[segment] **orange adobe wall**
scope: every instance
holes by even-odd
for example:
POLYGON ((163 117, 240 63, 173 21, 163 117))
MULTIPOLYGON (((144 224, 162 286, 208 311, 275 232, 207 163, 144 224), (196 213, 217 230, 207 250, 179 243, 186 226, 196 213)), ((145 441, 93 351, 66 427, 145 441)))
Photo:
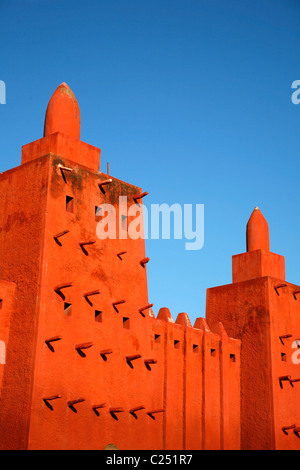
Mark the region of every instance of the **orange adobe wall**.
POLYGON ((3 202, 0 217, 0 243, 1 249, 0 280, 0 449, 103 449, 111 443, 122 449, 240 449, 240 340, 229 337, 220 321, 207 322, 198 317, 193 328, 186 313, 179 313, 175 323, 167 308, 161 308, 155 319, 147 290, 147 262, 144 240, 127 237, 126 219, 119 208, 119 196, 127 197, 127 207, 137 202, 142 212, 143 193, 141 189, 99 171, 100 149, 80 141, 80 111, 72 90, 64 83, 57 88, 49 103, 45 120, 44 137, 22 147, 22 165, 0 175, 0 194, 3 202), (122 235, 114 239, 100 239, 97 235, 97 224, 106 213, 96 209, 107 202, 115 207, 117 218, 116 228, 122 227, 122 235))

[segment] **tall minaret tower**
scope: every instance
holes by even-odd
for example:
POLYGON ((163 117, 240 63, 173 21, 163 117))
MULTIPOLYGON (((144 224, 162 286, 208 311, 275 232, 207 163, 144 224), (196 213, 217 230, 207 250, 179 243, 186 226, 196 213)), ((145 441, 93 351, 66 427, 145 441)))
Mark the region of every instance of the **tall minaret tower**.
POLYGON ((285 262, 282 256, 270 252, 268 224, 258 207, 255 208, 247 224, 246 237, 247 252, 233 256, 232 262, 233 276, 233 284, 207 289, 207 321, 221 321, 230 335, 241 340, 241 444, 243 449, 300 449, 300 412, 298 404, 300 396, 300 367, 293 359, 297 342, 300 337, 300 287, 285 281, 285 262))
MULTIPOLYGON (((130 323, 134 315, 136 325, 151 314, 147 289, 147 263, 144 240, 115 239, 99 240, 96 233, 97 225, 102 216, 97 213, 98 206, 105 203, 115 206, 117 229, 119 224, 118 203, 119 195, 126 196, 129 206, 136 198, 142 208, 141 189, 99 171, 101 150, 80 140, 80 111, 75 96, 67 84, 62 83, 55 91, 49 102, 46 113, 43 138, 23 146, 21 165, 0 175, 0 194, 2 209, 0 213, 0 248, 1 252, 0 273, 0 291, 2 306, 0 322, 1 330, 1 344, 0 384, 1 394, 0 419, 0 447, 6 449, 43 448, 46 442, 53 446, 48 433, 58 433, 62 424, 56 413, 45 415, 53 405, 60 406, 63 401, 63 413, 70 410, 65 403, 83 398, 96 406, 107 398, 107 389, 100 394, 105 358, 126 343, 129 356, 135 353, 136 345, 131 344, 134 340, 130 335, 130 323), (90 354, 90 360, 84 361, 82 356, 90 354), (103 349, 103 359, 98 354, 103 349)), ((126 374, 121 373, 118 382, 126 397, 126 374)), ((67 429, 75 414, 71 411, 64 420, 67 429)), ((86 436, 86 443, 94 444, 92 436, 86 436)), ((120 222, 126 232, 126 216, 120 222)), ((88 434, 91 425, 87 421, 84 428, 88 434)), ((117 361, 114 370, 119 371, 117 361)), ((109 393, 117 393, 112 389, 109 393)))

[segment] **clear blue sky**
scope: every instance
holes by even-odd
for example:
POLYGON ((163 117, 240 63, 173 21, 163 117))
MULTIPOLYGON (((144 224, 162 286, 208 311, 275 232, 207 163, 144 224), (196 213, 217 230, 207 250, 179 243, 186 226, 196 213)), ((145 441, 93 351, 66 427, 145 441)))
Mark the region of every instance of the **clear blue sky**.
POLYGON ((259 206, 269 223, 271 251, 285 255, 287 280, 300 285, 299 252, 300 105, 291 104, 292 82, 300 79, 299 43, 300 37, 300 2, 296 0, 55 0, 0 0, 0 36, 1 40, 0 79, 5 81, 7 89, 6 105, 0 105, 0 172, 19 165, 22 145, 42 137, 45 111, 51 95, 61 82, 67 82, 76 95, 81 111, 81 139, 102 149, 101 170, 105 172, 107 160, 113 176, 141 187, 150 194, 144 201, 148 205, 156 203, 205 204, 205 244, 201 251, 185 251, 184 240, 147 240, 149 299, 154 305, 154 314, 161 307, 169 307, 174 319, 180 311, 187 312, 193 324, 198 316, 205 316, 206 288, 231 283, 231 256, 245 251, 245 228, 254 206, 259 206))

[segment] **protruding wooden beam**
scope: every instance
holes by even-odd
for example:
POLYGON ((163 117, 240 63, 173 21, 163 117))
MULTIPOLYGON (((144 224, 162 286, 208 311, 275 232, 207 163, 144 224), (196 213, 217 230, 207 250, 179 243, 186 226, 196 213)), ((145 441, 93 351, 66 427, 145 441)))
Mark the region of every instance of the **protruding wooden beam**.
POLYGON ((114 181, 110 178, 102 181, 98 181, 98 186, 100 190, 103 194, 105 194, 105 190, 104 187, 109 184, 113 182, 114 181))
POLYGON ((290 334, 285 334, 287 335, 283 335, 279 336, 279 338, 282 344, 284 345, 284 343, 283 339, 287 339, 293 336, 290 334))
POLYGON ((72 172, 73 170, 72 168, 64 166, 63 165, 59 163, 58 165, 57 165, 61 172, 61 174, 63 178, 65 183, 67 183, 66 177, 64 172, 72 172))
POLYGON ((48 402, 58 399, 62 397, 58 394, 56 395, 55 395, 43 398, 43 400, 45 404, 49 409, 53 410, 53 406, 48 402))
POLYGON ((142 406, 138 406, 130 409, 129 412, 136 420, 138 417, 136 413, 137 411, 141 411, 141 410, 145 409, 145 407, 141 405, 142 406))
POLYGON ((92 408, 96 415, 99 416, 100 412, 99 414, 98 409, 101 409, 105 407, 106 405, 106 403, 100 403, 102 404, 94 405, 93 404, 92 408))
POLYGON ((280 295, 278 291, 279 289, 287 286, 287 284, 281 284, 274 286, 274 290, 275 290, 278 296, 280 295))
POLYGON ((133 198, 135 202, 136 202, 141 199, 145 197, 145 196, 149 194, 148 192, 144 192, 139 195, 133 197, 135 198, 133 198))
POLYGON ((113 307, 118 314, 119 312, 119 311, 117 307, 117 306, 121 304, 126 303, 126 300, 121 300, 113 302, 113 307))
POLYGON ((145 258, 140 261, 141 266, 144 268, 146 264, 150 261, 150 258, 148 257, 145 258))
POLYGON ((144 311, 153 307, 154 304, 149 304, 139 309, 139 313, 143 316, 145 317, 144 311))
POLYGON ((73 286, 73 284, 74 283, 71 282, 67 283, 61 284, 55 287, 54 290, 63 300, 65 299, 65 295, 61 292, 62 290, 63 289, 68 288, 73 286))
POLYGON ((104 349, 99 352, 99 353, 103 360, 106 361, 107 361, 107 355, 112 354, 113 352, 113 350, 111 349, 104 349))
POLYGON ((58 239, 60 238, 66 234, 69 233, 69 230, 65 230, 53 236, 54 239, 56 243, 60 246, 62 246, 62 244, 60 240, 58 239))
POLYGON ((54 352, 54 348, 51 343, 54 342, 61 340, 63 338, 60 336, 54 336, 56 337, 52 337, 46 340, 45 341, 46 344, 51 351, 54 352))
POLYGON ((293 387, 293 385, 291 381, 291 376, 289 375, 285 376, 280 376, 279 379, 279 383, 281 388, 283 388, 282 382, 287 381, 289 382, 292 387, 293 387))
POLYGON ((85 342, 87 343, 83 343, 75 345, 75 349, 81 357, 86 357, 86 354, 82 351, 89 348, 93 346, 93 342, 85 342))
POLYGON ((71 409, 72 409, 73 412, 77 413, 77 409, 73 406, 77 404, 85 401, 85 398, 78 398, 80 399, 71 400, 67 402, 67 406, 71 409))
POLYGON ((84 294, 84 297, 87 302, 92 306, 93 305, 89 298, 91 296, 97 295, 100 294, 100 290, 93 290, 95 291, 91 291, 84 294))
POLYGON ((162 409, 158 409, 152 410, 148 412, 147 413, 148 416, 155 420, 155 416, 153 415, 164 412, 165 411, 162 407, 162 409))
POLYGON ((121 261, 122 259, 122 257, 121 256, 127 253, 127 251, 123 251, 118 253, 117 254, 118 257, 121 261))
POLYGON ((88 241, 79 242, 80 247, 84 253, 84 254, 88 256, 89 253, 88 252, 85 247, 85 246, 92 245, 96 243, 96 240, 86 240, 88 241))
POLYGON ((146 359, 145 358, 144 363, 147 369, 151 371, 151 366, 152 364, 156 364, 157 362, 157 360, 152 358, 150 359, 146 359))
POLYGON ((293 424, 289 426, 286 426, 282 427, 282 432, 283 430, 284 434, 288 435, 288 432, 286 431, 293 429, 297 428, 296 427, 296 426, 297 425, 293 424))

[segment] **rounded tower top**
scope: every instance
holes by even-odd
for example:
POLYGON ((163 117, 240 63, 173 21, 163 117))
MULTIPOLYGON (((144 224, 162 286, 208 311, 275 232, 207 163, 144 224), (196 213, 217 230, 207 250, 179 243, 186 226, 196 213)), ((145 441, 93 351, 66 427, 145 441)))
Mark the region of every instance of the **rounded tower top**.
POLYGON ((48 104, 46 112, 44 128, 44 137, 51 134, 58 132, 77 139, 80 139, 80 110, 74 94, 67 84, 63 82, 58 87, 53 94, 48 104))
POLYGON ((255 207, 253 211, 247 224, 246 235, 247 248, 247 252, 261 249, 268 252, 270 251, 269 236, 269 230, 267 222, 263 215, 258 207, 255 207))

